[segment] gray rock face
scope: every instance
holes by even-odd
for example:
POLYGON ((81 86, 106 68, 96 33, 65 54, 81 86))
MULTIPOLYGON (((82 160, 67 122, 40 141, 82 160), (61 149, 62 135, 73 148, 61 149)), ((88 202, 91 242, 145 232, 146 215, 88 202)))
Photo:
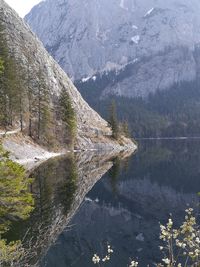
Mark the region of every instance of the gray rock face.
POLYGON ((41 40, 47 49, 62 67, 74 80, 81 79, 92 76, 97 72, 107 71, 111 69, 120 69, 127 65, 127 63, 139 60, 136 76, 122 82, 116 87, 106 89, 105 94, 112 93, 131 97, 136 96, 144 96, 158 89, 163 89, 168 87, 175 82, 184 80, 187 81, 193 80, 196 76, 197 68, 193 53, 194 49, 200 43, 200 4, 199 0, 111 0, 46 0, 35 6, 32 10, 25 18, 33 30, 41 40), (147 58, 145 62, 140 59, 147 58))
POLYGON ((130 97, 135 97, 139 96, 146 97, 150 93, 154 93, 158 90, 166 89, 175 83, 182 81, 191 81, 195 79, 197 75, 197 70, 198 66, 193 56, 193 52, 181 47, 177 47, 164 52, 155 54, 153 57, 146 59, 138 61, 132 65, 132 73, 120 81, 120 82, 109 85, 104 89, 102 93, 102 97, 108 96, 110 94, 121 96, 130 97))
MULTIPOLYGON (((114 141, 110 139, 112 133, 110 128, 108 127, 108 123, 99 116, 83 99, 80 94, 65 73, 44 48, 42 44, 22 19, 2 0, 0 0, 0 22, 4 29, 4 33, 6 36, 8 48, 14 57, 20 62, 24 72, 29 68, 29 77, 34 84, 38 79, 38 75, 37 77, 38 70, 43 70, 45 84, 50 90, 52 110, 57 109, 54 105, 54 100, 57 99, 63 87, 68 92, 74 109, 76 113, 78 133, 77 136, 76 145, 78 149, 105 148, 117 148, 120 150, 122 147, 114 141)), ((59 121, 54 120, 54 126, 57 131, 61 127, 59 121)), ((132 141, 127 140, 127 145, 131 146, 133 145, 132 141)))

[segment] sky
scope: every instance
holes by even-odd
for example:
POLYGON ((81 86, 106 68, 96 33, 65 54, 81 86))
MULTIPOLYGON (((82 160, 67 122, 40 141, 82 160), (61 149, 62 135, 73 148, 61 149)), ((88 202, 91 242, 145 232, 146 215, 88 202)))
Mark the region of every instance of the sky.
POLYGON ((14 9, 15 9, 20 16, 23 17, 30 11, 32 7, 42 1, 40 0, 5 0, 5 2, 6 2, 14 9))

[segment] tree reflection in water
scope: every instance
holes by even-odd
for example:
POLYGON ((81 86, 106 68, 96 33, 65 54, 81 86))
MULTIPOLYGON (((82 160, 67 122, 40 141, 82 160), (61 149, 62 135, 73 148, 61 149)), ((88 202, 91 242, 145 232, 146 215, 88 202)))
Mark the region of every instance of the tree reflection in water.
POLYGON ((111 168, 113 164, 111 160, 116 155, 107 153, 108 155, 91 153, 83 153, 79 154, 64 156, 56 159, 52 159, 38 167, 31 175, 35 177, 35 180, 31 187, 31 191, 35 199, 35 208, 30 218, 24 221, 17 221, 13 223, 11 228, 7 235, 8 239, 13 240, 22 239, 25 235, 24 244, 29 252, 25 259, 20 263, 22 266, 28 263, 34 264, 39 262, 42 256, 45 255, 49 247, 56 241, 58 236, 67 226, 82 202, 85 196, 99 179, 111 168))

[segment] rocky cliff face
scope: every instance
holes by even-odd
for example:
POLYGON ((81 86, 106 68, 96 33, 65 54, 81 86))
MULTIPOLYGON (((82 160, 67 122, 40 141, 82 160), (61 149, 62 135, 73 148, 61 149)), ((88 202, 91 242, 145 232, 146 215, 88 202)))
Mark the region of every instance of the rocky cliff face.
POLYGON ((197 75, 197 63, 194 56, 194 52, 200 41, 200 20, 199 16, 200 8, 200 2, 197 0, 170 0, 166 1, 160 0, 86 0, 82 1, 78 0, 46 0, 35 6, 25 19, 40 38, 47 49, 69 75, 75 80, 80 80, 84 81, 93 76, 98 72, 114 70, 119 71, 131 63, 133 69, 137 68, 135 73, 129 77, 124 79, 116 85, 105 88, 103 95, 113 94, 130 97, 141 96, 146 96, 151 92, 168 88, 174 83, 182 81, 190 81, 195 79, 197 75))
MULTIPOLYGON (((22 77, 23 86, 25 87, 24 94, 20 96, 23 102, 23 110, 21 118, 13 115, 12 125, 18 125, 20 120, 23 120, 24 133, 28 133, 28 128, 30 128, 30 119, 33 128, 32 133, 34 139, 37 139, 37 135, 34 131, 38 128, 40 118, 38 118, 39 113, 38 109, 39 103, 38 93, 40 89, 40 85, 46 89, 48 97, 40 102, 46 102, 45 108, 49 110, 43 112, 46 117, 48 113, 50 122, 46 132, 51 133, 51 137, 55 138, 58 146, 64 146, 66 136, 63 119, 59 115, 59 99, 62 91, 66 92, 71 102, 72 107, 75 112, 77 128, 76 148, 113 148, 117 146, 116 142, 110 140, 111 130, 106 122, 93 110, 89 106, 82 98, 80 94, 65 73, 47 52, 41 43, 22 19, 2 0, 0 0, 0 15, 1 33, 6 41, 9 58, 14 59, 19 71, 18 75, 22 77), (31 109, 30 108, 30 100, 31 102, 31 109)), ((47 134, 43 139, 47 139, 47 134)), ((133 143, 129 142, 130 146, 133 143)))

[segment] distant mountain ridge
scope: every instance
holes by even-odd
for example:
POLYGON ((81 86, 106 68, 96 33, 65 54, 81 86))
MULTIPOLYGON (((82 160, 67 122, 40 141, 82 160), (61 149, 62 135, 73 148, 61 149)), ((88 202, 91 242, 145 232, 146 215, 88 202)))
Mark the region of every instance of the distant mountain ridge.
POLYGON ((50 53, 67 73, 75 80, 85 79, 103 71, 117 70, 125 66, 131 62, 138 61, 137 68, 137 72, 134 78, 126 79, 115 88, 107 88, 105 93, 131 97, 140 96, 146 96, 151 92, 168 88, 176 82, 183 81, 190 81, 196 78, 197 66, 193 54, 195 47, 199 45, 200 41, 200 20, 199 16, 200 8, 200 2, 197 0, 170 0, 166 1, 160 0, 97 0, 93 1, 89 0, 61 0, 57 1, 51 0, 47 0, 34 7, 25 19, 41 40, 50 53))
POLYGON ((105 118, 107 118, 107 109, 112 99, 116 100, 119 119, 129 122, 131 134, 138 137, 163 137, 186 136, 200 136, 200 111, 199 107, 200 99, 200 93, 199 89, 200 79, 200 2, 196 0, 105 0, 61 0, 57 1, 46 0, 33 8, 25 18, 33 30, 39 37, 47 49, 60 65, 72 78, 76 86, 89 104, 105 118))

